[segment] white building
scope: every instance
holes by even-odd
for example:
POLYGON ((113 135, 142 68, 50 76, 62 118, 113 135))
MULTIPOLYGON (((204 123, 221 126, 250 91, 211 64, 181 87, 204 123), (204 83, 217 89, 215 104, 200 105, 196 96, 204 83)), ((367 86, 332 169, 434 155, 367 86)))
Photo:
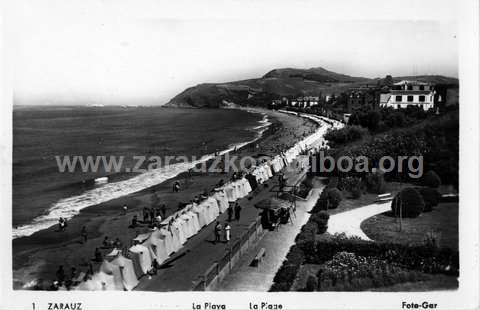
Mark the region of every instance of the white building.
POLYGON ((311 96, 307 96, 303 97, 300 97, 292 100, 291 103, 292 106, 307 107, 315 106, 319 104, 319 97, 311 96))
POLYGON ((391 107, 395 109, 404 108, 411 106, 415 106, 422 107, 425 111, 434 108, 435 93, 434 89, 434 85, 427 83, 416 81, 410 81, 404 80, 393 85, 389 93, 380 94, 380 107, 391 107))

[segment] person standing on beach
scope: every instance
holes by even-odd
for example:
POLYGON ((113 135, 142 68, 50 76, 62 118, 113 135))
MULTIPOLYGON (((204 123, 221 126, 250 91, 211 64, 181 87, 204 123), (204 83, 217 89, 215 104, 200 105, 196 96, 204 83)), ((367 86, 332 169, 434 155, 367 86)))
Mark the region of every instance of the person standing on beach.
POLYGON ((238 221, 240 220, 240 215, 242 207, 237 203, 236 203, 234 211, 235 215, 235 220, 238 221))
POLYGON ((126 204, 124 204, 123 207, 123 215, 126 215, 127 213, 128 208, 126 204))
POLYGON ((86 226, 83 226, 81 230, 81 233, 82 243, 86 243, 88 238, 87 229, 86 231, 86 226))
POLYGON ((229 222, 225 223, 224 232, 225 230, 225 241, 228 243, 230 240, 231 226, 227 223, 229 222))

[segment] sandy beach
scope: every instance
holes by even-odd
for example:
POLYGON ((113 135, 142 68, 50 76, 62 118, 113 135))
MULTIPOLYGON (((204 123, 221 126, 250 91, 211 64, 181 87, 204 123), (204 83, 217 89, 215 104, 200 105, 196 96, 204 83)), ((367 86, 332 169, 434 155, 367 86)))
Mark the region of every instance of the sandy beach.
MULTIPOLYGON (((156 194, 160 199, 159 203, 167 205, 167 216, 177 210, 179 203, 186 203, 205 190, 210 190, 222 179, 226 181, 230 179, 230 175, 226 173, 193 173, 189 178, 187 173, 183 173, 172 179, 144 190, 80 210, 80 214, 70 220, 67 230, 63 232, 58 232, 56 226, 37 232, 30 236, 13 240, 13 277, 15 289, 22 289, 26 283, 35 280, 48 283, 55 279, 55 272, 61 264, 68 273, 73 266, 79 271, 87 269, 88 264, 93 257, 95 248, 100 247, 105 236, 111 239, 119 238, 124 247, 128 247, 135 236, 149 229, 146 224, 134 229, 128 227, 133 216, 137 215, 140 220, 142 216, 142 209, 151 205, 152 194, 156 194), (82 245, 80 233, 82 226, 86 226, 88 233, 88 241, 82 245), (181 190, 177 193, 172 193, 172 186, 175 181, 181 182, 181 190), (125 203, 129 207, 126 215, 122 214, 122 207, 125 203)), ((255 111, 268 114, 271 124, 260 139, 236 151, 234 155, 245 156, 274 155, 287 148, 292 146, 305 135, 314 131, 317 125, 306 119, 269 110, 258 109, 255 111)), ((107 254, 112 249, 102 249, 102 254, 107 254)), ((251 204, 247 203, 245 208, 254 208, 251 204)), ((156 290, 149 286, 148 290, 156 290)))

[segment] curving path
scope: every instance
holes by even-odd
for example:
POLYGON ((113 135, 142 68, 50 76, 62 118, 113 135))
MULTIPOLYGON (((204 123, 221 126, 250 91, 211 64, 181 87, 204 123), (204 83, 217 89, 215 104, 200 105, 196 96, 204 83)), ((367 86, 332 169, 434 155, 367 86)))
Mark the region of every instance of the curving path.
POLYGON ((388 202, 379 204, 376 203, 341 213, 331 215, 328 224, 328 228, 327 232, 331 234, 340 233, 345 233, 349 237, 353 236, 357 236, 365 240, 370 240, 360 227, 361 223, 365 220, 377 214, 385 212, 390 210, 391 202, 388 202))

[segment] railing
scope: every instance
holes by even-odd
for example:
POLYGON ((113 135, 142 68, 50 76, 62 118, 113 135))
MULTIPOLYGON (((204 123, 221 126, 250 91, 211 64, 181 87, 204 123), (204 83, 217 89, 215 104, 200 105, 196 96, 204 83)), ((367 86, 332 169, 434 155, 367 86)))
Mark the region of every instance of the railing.
POLYGON ((221 281, 233 268, 240 259, 243 254, 255 246, 257 241, 261 237, 263 229, 261 223, 261 218, 257 217, 256 221, 250 224, 249 228, 240 237, 233 240, 220 259, 211 265, 192 285, 191 291, 202 291, 214 289, 221 281))

